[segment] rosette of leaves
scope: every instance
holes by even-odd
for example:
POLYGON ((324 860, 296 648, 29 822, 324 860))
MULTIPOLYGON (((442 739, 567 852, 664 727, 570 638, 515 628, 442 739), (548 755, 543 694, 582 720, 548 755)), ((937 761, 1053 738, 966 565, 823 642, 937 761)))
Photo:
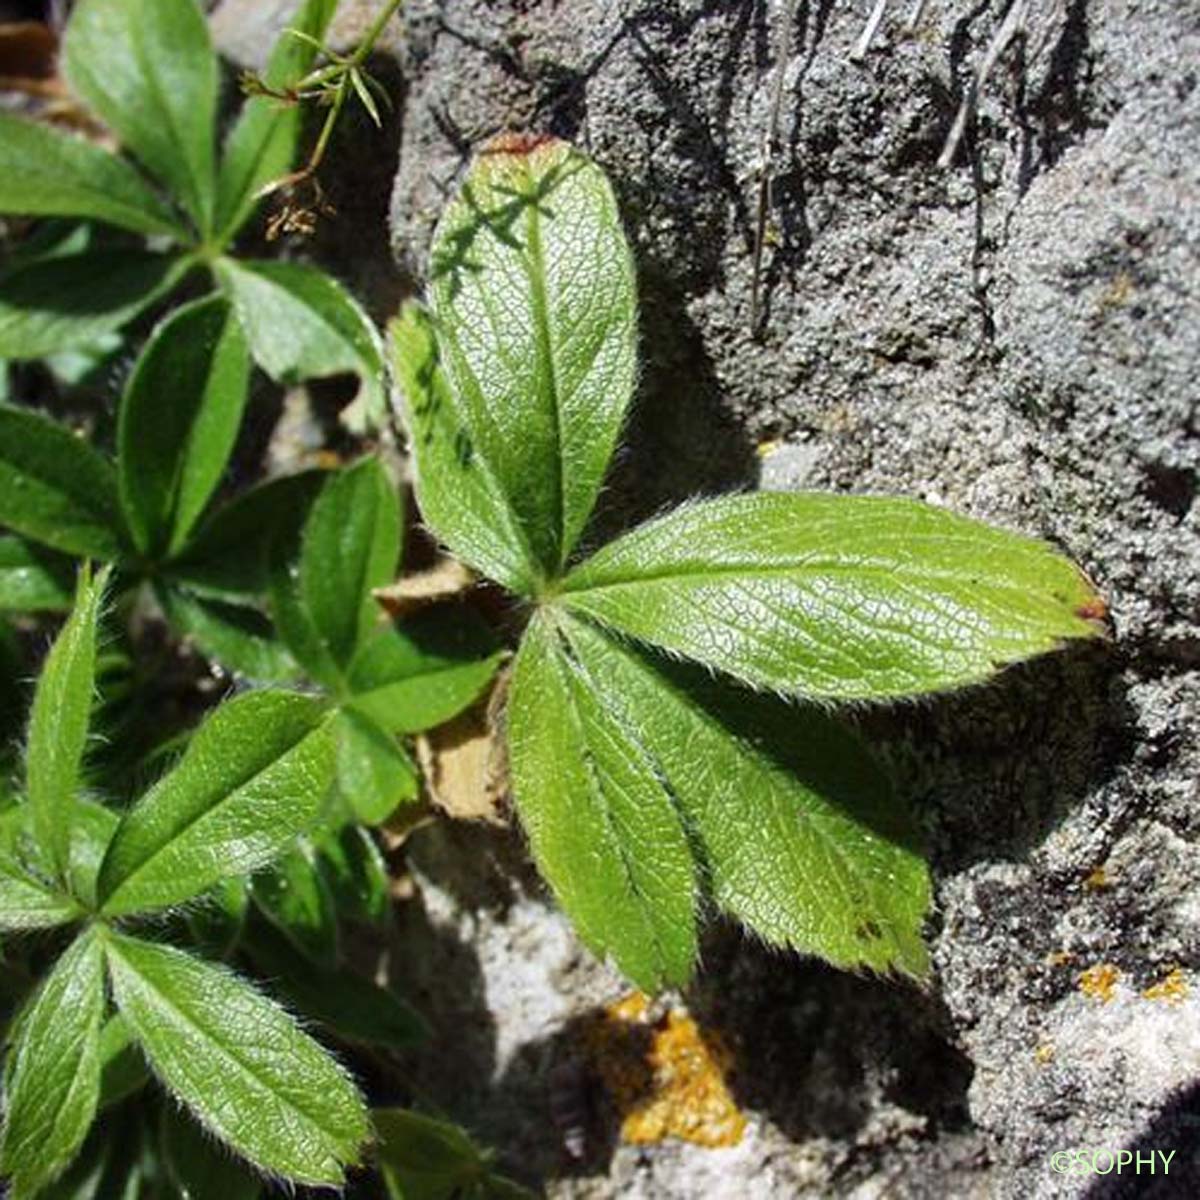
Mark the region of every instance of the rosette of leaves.
POLYGON ((393 327, 395 374, 402 388, 419 505, 427 525, 464 561, 526 601, 531 614, 515 660, 505 719, 515 805, 535 859, 584 941, 645 990, 685 983, 694 967, 700 918, 712 910, 732 915, 768 943, 815 954, 839 966, 924 975, 928 960, 921 934, 931 886, 912 826, 868 749, 833 717, 836 704, 887 701, 975 685, 1009 664, 1097 634, 1104 607, 1079 569, 1044 544, 910 499, 813 493, 729 495, 691 502, 634 529, 579 562, 578 550, 626 418, 637 374, 635 271, 609 184, 595 164, 561 140, 508 136, 482 150, 435 232, 426 308, 412 304, 393 327))
POLYGON ((217 1139, 260 1170, 296 1182, 338 1186, 369 1135, 364 1101, 346 1072, 280 1005, 231 970, 162 940, 154 918, 283 856, 319 818, 337 771, 331 710, 319 697, 263 691, 243 695, 219 707, 196 732, 178 763, 121 816, 83 796, 81 781, 96 658, 96 631, 106 572, 92 582, 86 569, 80 576, 75 607, 51 649, 36 686, 27 740, 24 795, 0 815, 0 931, 6 940, 35 929, 60 949, 8 1023, 0 1170, 15 1200, 35 1195, 72 1163, 102 1107, 143 1086, 139 1055, 164 1089, 217 1139))
MULTIPOLYGON (((68 241, 15 266, 0 278, 0 359, 40 358, 94 344, 185 285, 194 292, 193 275, 206 273, 229 304, 241 338, 256 363, 278 383, 355 371, 363 380, 357 411, 369 417, 381 410, 383 363, 378 332, 353 298, 329 274, 301 263, 241 259, 232 253, 234 242, 255 210, 262 188, 292 167, 300 134, 300 111, 263 94, 246 101, 218 150, 219 65, 197 0, 78 0, 63 38, 61 71, 78 100, 116 137, 128 157, 44 124, 0 112, 0 214, 77 218, 114 227, 136 236, 95 246, 68 241)), ((268 84, 284 90, 312 65, 321 38, 337 0, 302 0, 292 26, 306 37, 283 36, 273 52, 264 77, 268 84)))

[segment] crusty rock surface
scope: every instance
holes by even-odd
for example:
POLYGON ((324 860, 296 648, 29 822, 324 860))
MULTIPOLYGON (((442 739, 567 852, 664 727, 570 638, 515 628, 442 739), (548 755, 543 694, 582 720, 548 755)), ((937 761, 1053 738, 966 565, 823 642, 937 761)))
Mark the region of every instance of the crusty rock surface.
MULTIPOLYGON (((892 0, 873 47, 860 62, 851 56, 874 0, 407 0, 404 33, 387 42, 405 77, 390 233, 397 264, 420 280, 433 224, 472 147, 506 126, 549 131, 581 142, 612 176, 639 261, 644 370, 638 411, 613 483, 613 523, 689 494, 751 484, 911 494, 1051 539, 1085 566, 1110 602, 1115 642, 1013 669, 993 686, 913 708, 863 715, 927 832, 936 884, 933 978, 926 993, 765 952, 727 928, 714 931, 688 1005, 736 1048, 735 1091, 753 1120, 740 1147, 622 1146, 603 1136, 582 1165, 566 1164, 546 1095, 549 1073, 572 1054, 572 1021, 620 992, 618 980, 584 954, 523 869, 520 838, 478 830, 427 829, 412 840, 418 891, 397 947, 397 973, 411 976, 441 1036, 417 1075, 501 1151, 511 1168, 560 1197, 1178 1196, 1200 1194, 1200 807, 1200 527, 1195 497, 1200 455, 1200 4, 1195 0, 1030 0, 1025 28, 996 62, 952 167, 936 165, 962 96, 1001 24, 1008 0, 928 0, 915 30, 904 27, 912 0, 892 0), (1176 1152, 1168 1174, 1056 1174, 1051 1153, 1077 1147, 1176 1152), (756 290, 757 215, 764 173, 771 180, 756 290)), ((375 0, 346 0, 339 21, 351 32, 375 0)))

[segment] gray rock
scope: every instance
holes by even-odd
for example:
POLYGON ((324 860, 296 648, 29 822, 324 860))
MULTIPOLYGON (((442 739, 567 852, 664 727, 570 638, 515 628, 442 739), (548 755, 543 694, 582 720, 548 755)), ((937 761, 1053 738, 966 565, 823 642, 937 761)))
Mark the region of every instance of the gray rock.
POLYGON ((763 461, 763 484, 911 494, 1053 540, 1086 567, 1109 600, 1117 639, 1110 650, 1073 652, 1007 672, 992 687, 862 718, 922 819, 936 876, 935 979, 924 994, 768 953, 725 928, 714 931, 689 1006, 725 1031, 739 1056, 735 1086, 753 1120, 737 1149, 607 1146, 580 1169, 563 1167, 545 1097, 546 1074, 571 1051, 571 1024, 619 985, 577 950, 535 884, 522 876, 519 840, 481 831, 420 833, 413 844, 428 912, 409 931, 434 1010, 448 1002, 446 1036, 418 1073, 450 1102, 449 1066, 475 1079, 457 1109, 555 1197, 1167 1196, 1197 1194, 1200 1115, 1198 712, 1200 705, 1200 547, 1195 492, 1200 453, 1200 4, 1193 0, 1040 0, 986 83, 955 165, 936 167, 962 93, 1009 5, 930 0, 914 32, 896 0, 864 62, 850 57, 872 4, 817 0, 717 3, 712 0, 408 0, 404 37, 391 43, 407 81, 391 213, 392 249, 406 273, 421 278, 433 225, 473 146, 503 127, 527 127, 577 139, 611 174, 637 251, 642 297, 644 375, 637 415, 614 479, 614 525, 683 495, 756 483, 761 443, 781 444, 763 461), (1177 1151, 1169 1176, 1055 1173, 1052 1152, 1080 1147, 1177 1151), (1173 1003, 1143 995, 1177 966, 1190 994, 1173 1003), (764 171, 772 182, 756 289, 757 213, 764 171))

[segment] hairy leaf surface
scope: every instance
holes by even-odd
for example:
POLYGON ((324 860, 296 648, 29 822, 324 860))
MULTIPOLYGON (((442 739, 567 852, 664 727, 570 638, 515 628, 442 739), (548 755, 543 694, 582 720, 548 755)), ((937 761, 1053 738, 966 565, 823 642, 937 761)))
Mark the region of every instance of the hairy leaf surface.
POLYGON ((74 567, 71 560, 46 548, 10 535, 0 535, 0 610, 31 611, 63 611, 70 608, 73 592, 74 567))
POLYGON ((360 375, 362 408, 369 413, 382 410, 383 355, 378 333, 361 307, 341 285, 324 272, 301 263, 276 261, 238 261, 222 258, 217 267, 218 278, 232 300, 247 335, 254 359, 276 382, 287 385, 311 378, 350 372, 360 375))
POLYGON ((250 362, 244 335, 227 302, 221 297, 207 297, 175 310, 153 333, 137 363, 126 387, 119 415, 118 452, 119 491, 126 520, 138 550, 158 556, 174 552, 183 545, 220 480, 236 441, 246 401, 250 362))
POLYGON ((650 658, 579 621, 567 625, 570 642, 604 712, 637 734, 682 813, 708 892, 720 908, 736 917, 769 942, 816 954, 837 965, 924 975, 928 959, 919 932, 930 901, 929 879, 912 829, 888 781, 860 740, 821 714, 715 682, 700 669, 650 658))
POLYGON ((630 980, 645 990, 681 985, 688 979, 696 953, 695 884, 692 857, 680 816, 634 731, 637 725, 615 721, 610 703, 601 700, 591 679, 566 656, 553 626, 537 619, 527 631, 516 660, 509 699, 508 742, 515 803, 538 865, 585 942, 599 954, 610 954, 630 980))
POLYGON ((31 411, 0 404, 0 521, 20 534, 65 552, 105 559, 114 557, 119 549, 116 481, 111 465, 84 441, 56 423, 31 411))
POLYGON ((97 628, 108 572, 103 570, 93 581, 87 568, 80 571, 73 611, 52 646, 38 678, 30 717, 26 769, 29 810, 33 831, 47 853, 57 878, 65 881, 70 861, 72 828, 93 695, 97 628))
POLYGON ((365 1108, 352 1082, 336 1062, 279 1007, 225 968, 202 962, 179 950, 112 934, 108 940, 108 960, 116 1003, 144 1049, 155 1073, 206 1127, 258 1167, 303 1184, 341 1186, 345 1166, 354 1161, 368 1132, 365 1108))
POLYGON ((192 216, 203 234, 210 230, 215 192, 215 125, 218 71, 205 20, 194 0, 78 0, 63 39, 62 67, 70 86, 119 136, 123 144, 163 181, 192 216))
POLYGON ((492 467, 477 454, 471 434, 469 412, 455 394, 446 375, 431 320, 422 306, 410 301, 389 328, 393 364, 414 467, 414 488, 420 512, 433 533, 462 560, 514 593, 528 593, 539 570, 492 467))
POLYGON ((433 245, 430 290, 442 360, 461 405, 472 447, 495 479, 520 522, 536 563, 551 577, 561 569, 590 516, 632 396, 636 366, 636 302, 634 269, 609 183, 597 166, 565 142, 517 137, 498 137, 476 157, 459 196, 445 209, 433 245))
POLYGON ((393 736, 380 727, 368 716, 345 707, 338 714, 336 721, 338 744, 337 780, 340 791, 359 821, 372 826, 385 822, 399 804, 416 799, 418 792, 418 776, 410 757, 393 736))
POLYGON ((172 624, 191 638, 203 653, 215 659, 228 669, 241 673, 254 680, 279 681, 294 679, 298 673, 297 665, 284 645, 276 637, 270 620, 257 608, 242 604, 229 603, 195 594, 184 588, 160 586, 155 590, 172 624))
POLYGON ((1002 665, 1054 649, 1065 639, 1095 637, 1097 596, 1078 568, 1046 545, 912 500, 808 493, 755 493, 688 504, 612 542, 570 575, 563 602, 621 631, 760 687, 808 696, 841 699, 889 698, 950 688, 986 679, 1002 665))
POLYGON ((21 1019, 12 1061, 6 1074, 5 1123, 0 1145, 0 1175, 15 1176, 20 1191, 30 1194, 61 1172, 79 1150, 96 1111, 100 1087, 99 1036, 105 1001, 102 951, 94 935, 89 932, 76 941, 59 959, 21 1019))
POLYGON ((314 852, 310 844, 304 840, 254 876, 251 885, 251 893, 261 912, 301 953, 307 961, 324 966, 335 966, 338 956, 337 914, 333 896, 323 876, 318 869, 314 852))
POLYGON ((396 734, 424 731, 450 719, 471 705, 483 692, 504 657, 493 634, 481 619, 466 609, 451 613, 430 613, 384 629, 362 647, 349 670, 350 706, 366 715, 385 730, 396 734))
POLYGON ((245 695, 220 706, 193 737, 180 763, 133 807, 122 822, 100 871, 99 894, 104 913, 112 916, 173 905, 201 893, 226 876, 253 871, 278 855, 315 820, 334 772, 334 747, 320 700, 287 693, 259 692, 245 695))
POLYGON ((166 234, 178 238, 187 233, 173 212, 128 163, 81 137, 72 136, 35 121, 0 113, 0 212, 33 216, 72 216, 97 219, 143 234, 166 234))

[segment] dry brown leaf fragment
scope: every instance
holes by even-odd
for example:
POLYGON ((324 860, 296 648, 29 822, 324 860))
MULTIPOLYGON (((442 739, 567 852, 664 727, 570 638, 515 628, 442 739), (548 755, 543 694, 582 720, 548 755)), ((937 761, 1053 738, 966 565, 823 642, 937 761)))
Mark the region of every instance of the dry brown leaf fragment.
POLYGON ((497 825, 508 824, 508 766, 500 715, 507 692, 509 671, 502 671, 484 697, 454 719, 416 737, 417 758, 430 800, 453 819, 485 821, 497 825))
POLYGON ((374 598, 393 619, 400 620, 435 604, 459 598, 476 584, 476 577, 472 571, 454 558, 443 558, 427 570, 408 575, 394 583, 373 591, 374 598))

